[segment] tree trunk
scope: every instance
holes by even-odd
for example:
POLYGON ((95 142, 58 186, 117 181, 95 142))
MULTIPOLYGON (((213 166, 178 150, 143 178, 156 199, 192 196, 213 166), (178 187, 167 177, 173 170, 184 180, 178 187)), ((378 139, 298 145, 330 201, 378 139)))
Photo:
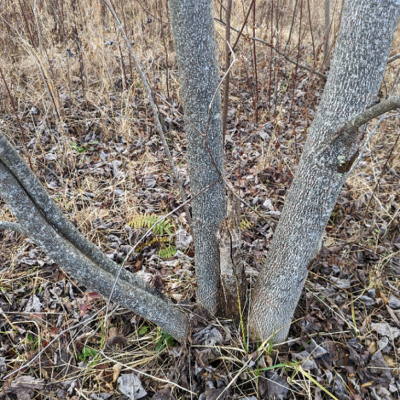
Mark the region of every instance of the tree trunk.
POLYGON ((277 343, 284 341, 287 336, 292 317, 308 273, 307 267, 320 250, 324 231, 339 193, 346 179, 362 136, 353 131, 343 132, 339 128, 374 103, 381 82, 400 12, 400 2, 393 0, 352 0, 345 3, 340 30, 328 80, 314 121, 310 131, 276 231, 267 258, 266 265, 260 274, 253 291, 250 316, 250 328, 254 335, 265 340, 272 339, 277 343))
MULTIPOLYGON (((198 193, 220 177, 209 154, 200 132, 207 135, 207 143, 219 171, 223 174, 223 156, 221 102, 218 86, 219 80, 219 71, 213 14, 213 5, 211 0, 170 0, 171 21, 179 70, 182 99, 186 122, 186 130, 190 183, 192 193, 198 193)), ((226 214, 226 205, 224 184, 221 180, 192 202, 192 209, 197 287, 197 301, 214 314, 218 312, 219 272, 219 250, 216 235, 219 226, 226 214)))

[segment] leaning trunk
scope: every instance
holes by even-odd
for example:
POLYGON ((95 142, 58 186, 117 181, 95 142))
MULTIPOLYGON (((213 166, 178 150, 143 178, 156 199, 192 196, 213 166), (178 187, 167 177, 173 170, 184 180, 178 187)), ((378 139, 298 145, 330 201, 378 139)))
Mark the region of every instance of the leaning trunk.
MULTIPOLYGON (((219 80, 219 72, 213 15, 212 0, 170 0, 170 8, 175 47, 179 70, 182 99, 185 116, 185 124, 187 140, 189 172, 192 193, 198 193, 220 177, 219 172, 223 174, 223 156, 221 102, 218 86, 219 80)), ((219 268, 219 252, 216 232, 226 213, 224 182, 220 180, 203 194, 192 201, 192 216, 194 239, 198 302, 215 314, 218 308, 219 268)))
POLYGON ((254 335, 263 339, 272 339, 278 343, 286 339, 292 317, 308 273, 307 267, 320 250, 323 234, 335 203, 355 156, 362 133, 343 134, 338 128, 374 103, 381 83, 394 33, 397 26, 400 10, 399 2, 394 0, 353 0, 346 2, 330 73, 319 108, 309 134, 272 243, 267 258, 266 264, 259 277, 253 292, 250 319, 250 326, 254 335))

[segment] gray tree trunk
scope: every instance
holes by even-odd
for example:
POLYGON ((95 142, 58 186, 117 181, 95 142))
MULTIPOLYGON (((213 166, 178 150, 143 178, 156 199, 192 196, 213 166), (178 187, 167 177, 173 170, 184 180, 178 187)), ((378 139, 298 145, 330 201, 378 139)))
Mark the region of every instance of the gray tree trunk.
MULTIPOLYGON (((220 77, 217 56, 217 48, 213 16, 213 5, 212 0, 170 0, 171 23, 173 30, 175 47, 178 64, 182 99, 186 122, 185 126, 187 139, 189 172, 192 193, 197 193, 219 178, 219 174, 210 156, 200 132, 207 135, 207 143, 219 171, 223 174, 223 156, 221 102, 219 90, 216 94, 220 77)), ((224 184, 221 180, 192 202, 192 209, 197 287, 197 301, 215 315, 218 310, 218 294, 220 281, 219 274, 219 250, 216 235, 220 224, 226 215, 226 205, 224 184)))
POLYGON ((396 0, 352 0, 346 2, 343 12, 342 21, 327 83, 314 121, 310 131, 276 231, 267 258, 266 265, 260 274, 253 291, 250 316, 250 328, 255 336, 265 339, 272 338, 278 343, 284 341, 287 335, 291 321, 308 273, 307 267, 320 250, 323 234, 335 203, 355 156, 360 137, 357 131, 343 132, 339 128, 373 104, 380 86, 400 12, 400 2, 396 0))

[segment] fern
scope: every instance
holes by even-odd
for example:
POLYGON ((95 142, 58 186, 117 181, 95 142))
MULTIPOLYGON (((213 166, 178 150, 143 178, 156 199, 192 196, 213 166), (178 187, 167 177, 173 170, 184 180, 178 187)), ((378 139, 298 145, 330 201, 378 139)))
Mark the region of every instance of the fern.
POLYGON ((239 226, 241 231, 249 230, 253 227, 254 223, 253 221, 249 221, 247 218, 243 218, 240 222, 239 226))
POLYGON ((158 255, 165 260, 172 257, 176 254, 177 250, 174 246, 170 245, 172 246, 165 247, 159 250, 158 255))
MULTIPOLYGON (((133 220, 130 221, 128 225, 134 228, 139 229, 144 228, 148 228, 152 227, 161 216, 157 216, 156 214, 150 214, 146 213, 141 215, 136 216, 133 220)), ((160 222, 155 226, 153 227, 152 231, 155 235, 159 235, 161 236, 165 234, 171 235, 174 227, 173 221, 171 218, 167 218, 160 222)))
MULTIPOLYGON (((156 237, 148 242, 142 243, 136 248, 136 252, 140 251, 146 246, 150 246, 155 245, 160 248, 158 255, 164 259, 167 259, 174 256, 177 250, 174 246, 170 245, 170 243, 172 240, 171 236, 175 227, 171 218, 167 218, 160 222, 152 228, 152 232, 156 237)), ((152 227, 157 221, 161 216, 157 216, 156 214, 150 214, 146 213, 137 216, 127 224, 133 228, 139 229, 143 228, 147 229, 152 227)))

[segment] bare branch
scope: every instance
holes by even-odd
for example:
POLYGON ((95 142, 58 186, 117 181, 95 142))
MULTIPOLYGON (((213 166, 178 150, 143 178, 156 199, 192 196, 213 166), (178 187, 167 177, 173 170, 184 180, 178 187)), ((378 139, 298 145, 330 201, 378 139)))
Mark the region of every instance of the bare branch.
MULTIPOLYGON (((142 70, 138 61, 135 55, 132 50, 132 47, 128 39, 120 21, 117 16, 113 7, 106 0, 102 0, 107 7, 110 11, 118 27, 125 42, 125 44, 132 58, 143 83, 152 109, 158 132, 160 136, 169 161, 171 165, 176 182, 177 182, 181 197, 183 202, 186 202, 186 195, 183 189, 182 183, 181 183, 178 172, 172 158, 164 133, 160 120, 157 108, 154 102, 153 96, 147 78, 145 74, 142 70)), ((185 210, 189 224, 191 226, 191 217, 188 209, 185 205, 185 210)))
MULTIPOLYGON (((241 28, 240 31, 239 31, 235 29, 234 30, 239 33, 233 46, 233 50, 234 50, 242 34, 244 28, 247 23, 248 18, 249 16, 255 0, 252 0, 250 4, 244 20, 241 28)), ((220 22, 223 22, 219 20, 217 20, 220 22)), ((232 30, 232 27, 231 28, 232 30)))
POLYGON ((363 156, 363 154, 371 138, 375 133, 383 121, 384 120, 393 116, 391 115, 387 116, 381 116, 380 120, 378 122, 368 135, 356 159, 351 167, 350 172, 349 170, 348 175, 350 175, 356 167, 363 156))
POLYGON ((395 55, 391 57, 388 59, 387 64, 388 64, 400 58, 400 54, 396 54, 398 55, 395 55))
MULTIPOLYGON (((367 109, 340 127, 337 131, 320 150, 321 153, 325 152, 331 145, 335 141, 340 138, 345 141, 349 140, 353 141, 354 139, 353 135, 361 126, 373 119, 387 112, 400 107, 400 96, 393 96, 386 100, 367 109)), ((355 142, 356 148, 351 159, 346 161, 344 172, 348 173, 356 160, 357 155, 356 152, 360 144, 358 143, 356 138, 355 142)), ((343 165, 339 168, 343 169, 343 165)))
MULTIPOLYGON (((226 24, 225 39, 226 43, 225 48, 225 72, 227 73, 230 68, 230 50, 231 52, 230 43, 230 24, 232 4, 232 0, 228 0, 227 4, 226 13, 226 24)), ((223 130, 223 147, 225 144, 225 140, 227 125, 227 118, 229 95, 229 89, 230 75, 229 72, 225 79, 224 90, 224 95, 223 114, 222 118, 223 130)))
POLYGON ((387 112, 395 109, 400 108, 400 96, 393 96, 386 100, 367 109, 363 112, 345 124, 345 125, 342 129, 342 133, 347 135, 352 133, 366 123, 373 119, 378 117, 387 112))
MULTIPOLYGON (((327 76, 315 70, 314 69, 303 64, 298 63, 297 65, 296 60, 294 60, 289 57, 283 52, 279 50, 271 44, 257 37, 253 37, 249 35, 246 35, 246 37, 258 42, 259 42, 271 48, 276 52, 283 57, 288 61, 293 64, 298 66, 298 67, 314 73, 319 76, 325 80, 327 79, 327 76)), ((220 23, 225 26, 225 22, 217 18, 214 18, 214 20, 220 23)), ((239 32, 240 31, 231 26, 231 29, 235 31, 235 32, 239 32)))

